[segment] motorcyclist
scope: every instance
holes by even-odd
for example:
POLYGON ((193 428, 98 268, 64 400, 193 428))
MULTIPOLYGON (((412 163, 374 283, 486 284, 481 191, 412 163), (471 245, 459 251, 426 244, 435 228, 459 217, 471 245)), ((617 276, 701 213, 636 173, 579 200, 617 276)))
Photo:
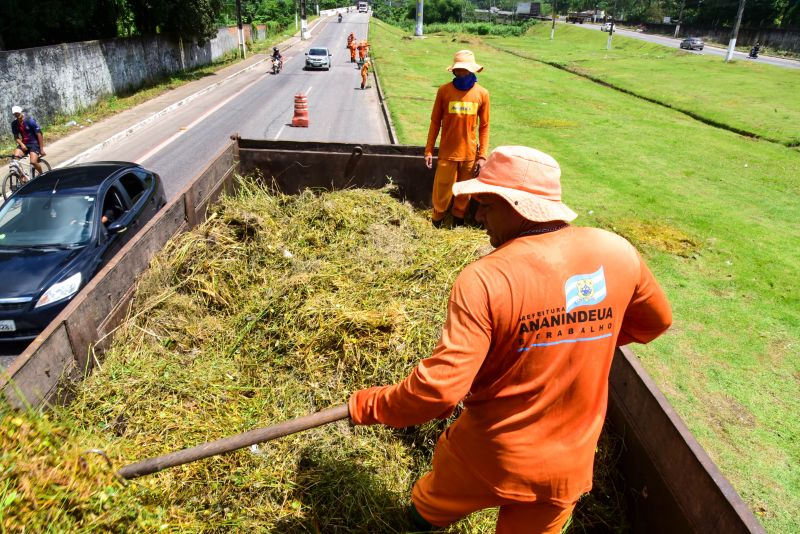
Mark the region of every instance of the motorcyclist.
POLYGON ((760 48, 761 48, 760 42, 756 42, 756 44, 751 48, 749 56, 754 59, 758 57, 758 53, 760 52, 760 48))
POLYGON ((278 47, 273 47, 273 52, 270 58, 274 61, 273 62, 277 61, 278 65, 278 70, 282 69, 282 56, 278 47))
POLYGON ((343 18, 341 13, 338 13, 338 22, 340 23, 342 22, 342 18, 343 18))

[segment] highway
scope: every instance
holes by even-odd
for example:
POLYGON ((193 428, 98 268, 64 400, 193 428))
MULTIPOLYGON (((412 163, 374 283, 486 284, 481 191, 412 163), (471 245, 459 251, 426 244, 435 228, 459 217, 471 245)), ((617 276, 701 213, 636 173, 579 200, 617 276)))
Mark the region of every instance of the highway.
MULTIPOLYGON (((85 154, 65 152, 64 147, 71 146, 68 139, 50 144, 47 148, 49 161, 55 166, 77 158, 77 162, 112 160, 134 161, 160 174, 168 198, 172 198, 213 159, 234 134, 260 139, 381 144, 390 144, 390 139, 381 109, 378 94, 370 74, 367 90, 360 90, 360 70, 350 61, 349 52, 344 46, 351 30, 359 40, 367 37, 369 14, 345 13, 341 24, 335 16, 322 18, 312 29, 310 38, 291 47, 284 54, 284 69, 277 75, 270 74, 271 62, 264 61, 152 122, 102 149, 89 151, 85 154), (310 47, 328 47, 332 53, 330 71, 304 71, 306 52, 310 47), (309 128, 291 127, 294 110, 294 96, 300 92, 308 96, 309 128)), ((0 369, 7 368, 28 343, 0 343, 0 369)), ((109 134, 119 134, 134 125, 125 123, 109 134)))
POLYGON ((389 144, 389 138, 376 89, 372 87, 362 91, 360 87, 360 73, 356 65, 350 62, 349 52, 345 47, 347 35, 353 30, 358 39, 366 38, 369 15, 349 12, 340 24, 331 16, 316 26, 310 39, 284 53, 284 68, 277 76, 269 73, 272 64, 268 61, 201 97, 107 149, 95 152, 85 161, 116 160, 135 161, 156 172, 163 178, 168 199, 180 191, 236 133, 246 138, 381 144, 389 144), (331 70, 304 71, 305 53, 310 47, 328 47, 332 55, 331 70), (309 128, 296 128, 291 126, 294 109, 294 96, 300 92, 308 96, 309 128))
MULTIPOLYGON (((672 48, 679 48, 679 45, 683 38, 674 38, 615 27, 614 35, 618 35, 617 34, 658 44, 672 48)), ((800 61, 761 55, 755 60, 748 60, 748 53, 738 52, 734 51, 733 60, 755 61, 785 68, 800 68, 800 61)), ((686 51, 691 53, 703 55, 712 55, 724 58, 727 52, 727 48, 723 48, 706 42, 703 51, 686 51)), ((600 31, 600 25, 587 23, 575 25, 594 31, 600 31)))

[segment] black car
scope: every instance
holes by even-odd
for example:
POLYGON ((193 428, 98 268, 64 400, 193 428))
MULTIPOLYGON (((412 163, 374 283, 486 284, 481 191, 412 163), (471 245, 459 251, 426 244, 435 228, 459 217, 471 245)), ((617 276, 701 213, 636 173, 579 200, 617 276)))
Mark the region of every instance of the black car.
POLYGON ((703 38, 697 37, 688 37, 683 39, 679 46, 681 49, 696 50, 703 50, 704 46, 703 38))
POLYGON ((99 162, 53 170, 21 187, 0 208, 0 334, 0 341, 24 341, 35 338, 107 262, 166 202, 163 186, 159 176, 134 163, 118 162, 99 162))

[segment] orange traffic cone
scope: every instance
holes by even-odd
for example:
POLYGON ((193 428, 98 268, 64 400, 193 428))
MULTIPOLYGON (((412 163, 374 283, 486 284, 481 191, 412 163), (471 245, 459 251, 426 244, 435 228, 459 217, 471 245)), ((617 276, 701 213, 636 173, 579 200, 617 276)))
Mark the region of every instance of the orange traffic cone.
POLYGON ((301 93, 295 95, 294 114, 292 121, 292 127, 309 127, 308 109, 307 96, 301 93))

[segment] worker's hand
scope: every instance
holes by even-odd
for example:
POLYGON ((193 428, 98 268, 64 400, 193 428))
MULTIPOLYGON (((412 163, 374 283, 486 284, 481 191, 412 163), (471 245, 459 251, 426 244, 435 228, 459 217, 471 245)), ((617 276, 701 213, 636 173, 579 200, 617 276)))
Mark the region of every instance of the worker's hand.
POLYGON ((428 169, 432 168, 433 155, 425 155, 425 164, 428 169))
POLYGON ((481 169, 485 163, 486 162, 486 158, 482 157, 480 157, 476 159, 473 170, 473 177, 477 177, 479 174, 481 169))

